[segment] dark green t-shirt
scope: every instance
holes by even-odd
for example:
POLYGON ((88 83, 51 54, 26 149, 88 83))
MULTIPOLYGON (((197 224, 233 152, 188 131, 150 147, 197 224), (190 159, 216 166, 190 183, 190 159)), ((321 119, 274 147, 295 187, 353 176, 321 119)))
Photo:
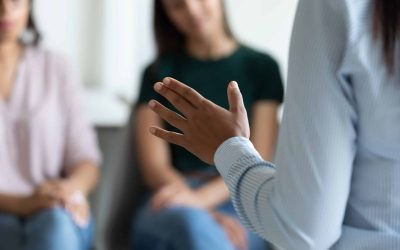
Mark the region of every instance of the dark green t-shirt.
MULTIPOLYGON (((138 100, 138 104, 146 103, 152 99, 156 99, 166 106, 174 110, 170 104, 161 96, 153 90, 154 83, 168 76, 175 78, 190 86, 199 92, 206 98, 223 107, 228 108, 229 106, 226 92, 228 83, 233 80, 237 81, 241 90, 249 117, 249 121, 251 121, 251 113, 253 105, 258 101, 274 101, 281 104, 283 100, 283 86, 278 65, 275 60, 268 55, 254 50, 244 46, 240 46, 234 53, 227 57, 217 60, 199 60, 191 57, 185 53, 176 54, 162 57, 156 62, 147 67, 144 73, 140 92, 138 100)), ((182 148, 175 145, 170 145, 171 149, 173 164, 179 171, 210 171, 210 167, 182 148)), ((177 131, 176 129, 165 123, 165 127, 169 130, 177 131)))

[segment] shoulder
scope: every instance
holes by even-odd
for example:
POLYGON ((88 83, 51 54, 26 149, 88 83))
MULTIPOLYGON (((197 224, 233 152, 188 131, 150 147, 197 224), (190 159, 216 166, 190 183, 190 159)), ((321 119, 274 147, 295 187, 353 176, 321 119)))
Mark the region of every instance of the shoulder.
POLYGON ((73 91, 80 88, 81 83, 75 68, 62 54, 55 52, 46 48, 40 47, 26 47, 26 56, 28 61, 29 67, 33 67, 35 70, 34 74, 41 79, 43 79, 43 84, 45 84, 49 90, 57 91, 61 93, 73 91))
POLYGON ((243 52, 241 52, 246 61, 252 65, 261 65, 265 67, 266 66, 277 67, 278 65, 276 59, 269 54, 250 47, 243 45, 242 44, 241 51, 243 52))
POLYGON ((64 78, 69 78, 75 76, 75 69, 66 57, 60 53, 53 51, 43 47, 38 46, 36 47, 30 46, 26 48, 25 56, 30 65, 40 72, 46 75, 46 77, 50 77, 54 80, 54 77, 63 79, 64 78))
POLYGON ((242 57, 246 67, 248 71, 251 71, 251 74, 255 74, 258 76, 262 76, 268 74, 275 73, 280 73, 280 68, 278 63, 276 59, 269 54, 247 46, 242 45, 241 50, 242 57))
MULTIPOLYGON (((370 33, 372 30, 371 16, 375 1, 373 0, 339 0, 335 1, 327 0, 300 0, 298 5, 295 24, 299 22, 302 27, 297 32, 308 34, 304 30, 304 26, 309 26, 315 33, 326 34, 331 34, 334 38, 340 36, 345 36, 345 40, 349 43, 354 43, 362 34, 366 32, 370 33)), ((325 35, 327 39, 331 39, 329 36, 325 35)))
POLYGON ((170 54, 163 55, 158 58, 150 63, 145 67, 143 75, 146 82, 146 79, 153 81, 156 80, 160 80, 165 77, 168 76, 173 75, 174 68, 181 55, 177 53, 173 54, 172 53, 170 54))
POLYGON ((26 47, 26 56, 27 56, 32 60, 40 61, 49 65, 66 66, 70 65, 67 59, 66 61, 66 57, 61 54, 40 46, 35 47, 31 46, 27 46, 29 47, 26 47))
POLYGON ((360 38, 366 34, 372 37, 373 25, 373 21, 372 23, 373 17, 374 1, 370 0, 345 0, 345 8, 347 16, 348 30, 348 37, 349 43, 356 44, 360 38))
POLYGON ((169 55, 164 55, 159 57, 155 60, 146 66, 143 72, 140 90, 138 98, 137 103, 147 103, 151 99, 158 99, 158 95, 153 91, 153 86, 156 82, 160 81, 165 77, 173 75, 173 70, 176 59, 176 57, 172 55, 168 54, 169 55))

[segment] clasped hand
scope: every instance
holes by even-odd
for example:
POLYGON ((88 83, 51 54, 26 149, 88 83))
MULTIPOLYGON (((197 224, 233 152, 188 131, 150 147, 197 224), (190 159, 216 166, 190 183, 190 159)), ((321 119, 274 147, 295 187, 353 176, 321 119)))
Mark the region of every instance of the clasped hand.
POLYGON ((38 186, 33 195, 28 197, 23 200, 22 208, 23 210, 22 214, 25 216, 29 216, 43 209, 50 208, 57 206, 61 206, 69 212, 74 220, 78 225, 83 226, 87 225, 90 215, 90 207, 88 202, 85 196, 79 191, 73 188, 73 186, 66 180, 51 180, 45 182, 38 186))

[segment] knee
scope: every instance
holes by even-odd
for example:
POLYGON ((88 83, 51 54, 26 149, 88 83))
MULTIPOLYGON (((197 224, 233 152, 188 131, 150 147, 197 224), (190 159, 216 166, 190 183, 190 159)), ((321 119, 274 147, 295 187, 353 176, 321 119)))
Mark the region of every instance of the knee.
POLYGON ((21 230, 21 226, 19 220, 20 219, 16 216, 10 215, 0 215, 0 235, 3 235, 3 233, 8 232, 18 232, 21 230))
POLYGON ((186 208, 172 208, 168 210, 169 218, 169 224, 167 224, 167 230, 169 231, 167 241, 174 249, 232 249, 230 241, 226 238, 225 234, 218 224, 215 221, 208 211, 200 209, 186 208))
POLYGON ((48 209, 41 211, 38 215, 38 220, 44 221, 47 225, 56 227, 61 224, 65 224, 70 222, 70 217, 66 211, 63 208, 57 207, 56 208, 48 209))
POLYGON ((168 227, 172 229, 177 233, 181 234, 201 234, 202 231, 205 230, 207 231, 214 222, 208 212, 205 210, 193 208, 179 207, 171 208, 168 209, 166 217, 168 217, 168 227))
POLYGON ((33 249, 59 249, 60 245, 65 249, 81 249, 82 243, 78 227, 74 223, 67 212, 61 208, 53 208, 44 210, 35 215, 28 220, 25 228, 26 232, 26 245, 31 247, 33 249))
POLYGON ((19 249, 23 236, 23 230, 18 217, 11 215, 0 215, 0 250, 3 249, 19 249))
POLYGON ((151 248, 157 248, 158 246, 178 243, 182 246, 187 246, 179 249, 194 249, 192 242, 194 238, 202 238, 210 228, 211 216, 204 210, 185 207, 171 207, 157 212, 153 212, 147 209, 142 210, 138 215, 134 222, 134 229, 131 233, 131 245, 138 249, 151 248))
POLYGON ((75 229, 75 226, 70 216, 64 209, 57 207, 58 208, 47 209, 42 211, 33 218, 32 219, 32 224, 33 228, 39 227, 43 231, 49 234, 53 235, 57 235, 61 237, 65 236, 70 238, 74 233, 75 229))
POLYGON ((211 217, 207 211, 200 209, 184 207, 170 207, 157 212, 153 212, 148 209, 144 209, 141 213, 139 213, 137 218, 135 218, 133 225, 133 231, 135 234, 144 232, 156 235, 160 234, 164 235, 179 234, 184 234, 191 233, 195 230, 199 231, 199 230, 203 229, 208 230, 204 227, 208 227, 212 221, 211 217))

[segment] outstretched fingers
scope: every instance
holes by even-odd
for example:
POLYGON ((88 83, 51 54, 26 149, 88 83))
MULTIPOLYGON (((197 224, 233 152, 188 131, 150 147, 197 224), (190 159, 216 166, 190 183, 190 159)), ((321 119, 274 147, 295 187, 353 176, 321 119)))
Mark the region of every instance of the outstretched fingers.
POLYGON ((175 92, 184 98, 189 102, 195 107, 197 108, 197 107, 201 106, 205 98, 200 94, 192 88, 177 80, 170 77, 167 77, 163 79, 163 84, 167 87, 175 92))
POLYGON ((183 117, 175 112, 172 111, 164 106, 158 102, 154 100, 149 101, 149 106, 153 112, 154 112, 171 125, 177 128, 183 132, 187 121, 186 118, 183 117))
POLYGON ((151 127, 150 129, 150 133, 159 138, 173 144, 183 147, 185 147, 185 138, 183 134, 178 133, 169 131, 156 127, 151 127))
POLYGON ((242 95, 238 86, 237 82, 233 81, 229 83, 228 90, 227 89, 228 98, 230 109, 231 112, 236 113, 240 112, 245 110, 245 108, 242 95))
POLYGON ((154 90, 158 93, 164 97, 174 106, 187 117, 188 116, 189 116, 194 112, 195 108, 188 100, 179 94, 165 86, 162 82, 157 82, 154 86, 154 90))

